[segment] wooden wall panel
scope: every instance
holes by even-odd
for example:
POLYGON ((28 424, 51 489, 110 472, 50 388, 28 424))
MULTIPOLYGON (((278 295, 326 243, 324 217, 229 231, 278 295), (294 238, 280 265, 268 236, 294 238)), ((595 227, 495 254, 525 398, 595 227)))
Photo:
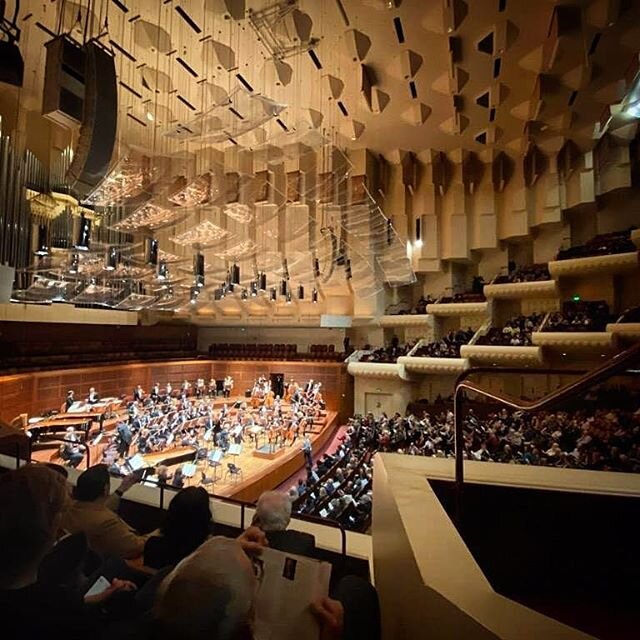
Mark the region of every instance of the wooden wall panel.
POLYGON ((135 386, 140 383, 147 392, 156 381, 163 385, 170 381, 176 390, 186 377, 192 384, 199 376, 208 381, 212 377, 219 379, 231 374, 235 381, 235 393, 240 394, 252 387, 254 380, 261 375, 269 376, 273 373, 282 373, 287 381, 291 378, 302 384, 311 378, 322 383, 325 400, 329 409, 339 411, 342 421, 351 415, 353 403, 353 381, 346 371, 346 366, 341 363, 185 360, 179 361, 129 364, 38 372, 9 376, 0 376, 0 418, 8 422, 23 411, 33 416, 51 409, 59 410, 68 389, 74 389, 77 399, 86 397, 89 387, 94 386, 101 396, 118 396, 132 393, 135 386))

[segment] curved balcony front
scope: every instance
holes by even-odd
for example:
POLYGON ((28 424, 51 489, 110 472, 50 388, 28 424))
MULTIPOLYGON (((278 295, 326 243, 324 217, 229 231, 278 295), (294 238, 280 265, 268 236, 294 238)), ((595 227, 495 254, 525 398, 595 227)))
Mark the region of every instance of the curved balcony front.
POLYGON ((560 277, 572 277, 595 274, 617 274, 629 272, 637 269, 639 265, 638 251, 615 254, 554 261, 549 262, 548 266, 550 274, 556 279, 560 277))
POLYGON ((532 332, 532 343, 537 346, 541 346, 551 349, 609 349, 613 344, 614 334, 606 332, 532 332))
POLYGON ((450 317, 455 316, 468 316, 487 315, 489 311, 489 303, 487 301, 483 302, 442 303, 436 303, 427 305, 427 313, 436 316, 450 317))
POLYGON ((398 364, 404 366, 407 371, 412 373, 427 374, 447 374, 456 375, 466 370, 469 366, 468 360, 464 358, 447 358, 403 356, 398 359, 398 364))
POLYGON ((433 321, 433 317, 427 314, 408 314, 404 315, 384 315, 379 318, 379 325, 382 327, 406 327, 429 326, 433 321))
POLYGON ((491 284, 485 285, 483 291, 486 298, 493 299, 519 299, 554 298, 558 296, 557 282, 554 280, 544 280, 546 281, 525 282, 496 284, 491 284))
POLYGON ((348 373, 354 377, 358 376, 363 377, 387 379, 394 378, 404 378, 401 374, 401 366, 397 363, 354 362, 349 362, 347 368, 348 373))
POLYGON ((477 345, 465 345, 461 347, 461 356, 472 361, 487 364, 499 364, 507 366, 535 366, 543 363, 542 350, 540 346, 509 346, 487 345, 477 345))

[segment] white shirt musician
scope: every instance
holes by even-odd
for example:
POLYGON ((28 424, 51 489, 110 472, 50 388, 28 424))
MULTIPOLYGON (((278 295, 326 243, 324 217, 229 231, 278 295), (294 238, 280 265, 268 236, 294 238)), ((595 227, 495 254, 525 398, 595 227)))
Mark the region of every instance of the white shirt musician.
POLYGON ((229 398, 234 386, 234 381, 232 376, 229 375, 224 378, 223 389, 224 397, 229 398))
POLYGON ((95 404, 99 402, 99 397, 94 387, 90 387, 87 402, 90 404, 95 404))

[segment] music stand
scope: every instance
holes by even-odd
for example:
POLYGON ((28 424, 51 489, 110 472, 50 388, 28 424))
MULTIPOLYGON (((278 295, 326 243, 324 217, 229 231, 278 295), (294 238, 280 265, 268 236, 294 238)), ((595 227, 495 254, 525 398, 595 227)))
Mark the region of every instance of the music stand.
POLYGON ((196 465, 193 463, 185 463, 182 467, 182 473, 183 477, 188 478, 194 477, 196 473, 197 469, 196 465))
POLYGON ((208 457, 209 466, 213 468, 213 482, 217 482, 217 469, 221 466, 222 462, 221 461, 224 453, 220 448, 211 452, 208 457))
POLYGON ((237 444, 235 443, 230 445, 227 453, 235 458, 234 459, 234 463, 239 455, 242 453, 242 444, 237 444))

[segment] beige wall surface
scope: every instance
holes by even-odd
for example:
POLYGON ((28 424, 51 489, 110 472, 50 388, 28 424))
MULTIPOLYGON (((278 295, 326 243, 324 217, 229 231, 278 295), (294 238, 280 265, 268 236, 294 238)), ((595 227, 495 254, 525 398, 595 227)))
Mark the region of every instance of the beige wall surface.
MULTIPOLYGON (((483 640, 493 638, 520 640, 585 640, 592 637, 558 622, 494 592, 427 481, 428 477, 448 479, 453 478, 453 460, 386 454, 378 454, 374 461, 374 505, 372 527, 375 584, 380 596, 384 640, 412 640, 423 638, 434 640, 483 640)), ((532 470, 516 465, 468 463, 467 479, 481 482, 534 484, 540 468, 532 470)), ((602 483, 605 490, 624 481, 615 477, 626 474, 603 473, 602 483)), ((590 482, 588 476, 591 472, 579 472, 571 475, 577 487, 590 482)), ((547 474, 545 468, 542 472, 549 486, 557 485, 559 478, 556 469, 547 474)))

